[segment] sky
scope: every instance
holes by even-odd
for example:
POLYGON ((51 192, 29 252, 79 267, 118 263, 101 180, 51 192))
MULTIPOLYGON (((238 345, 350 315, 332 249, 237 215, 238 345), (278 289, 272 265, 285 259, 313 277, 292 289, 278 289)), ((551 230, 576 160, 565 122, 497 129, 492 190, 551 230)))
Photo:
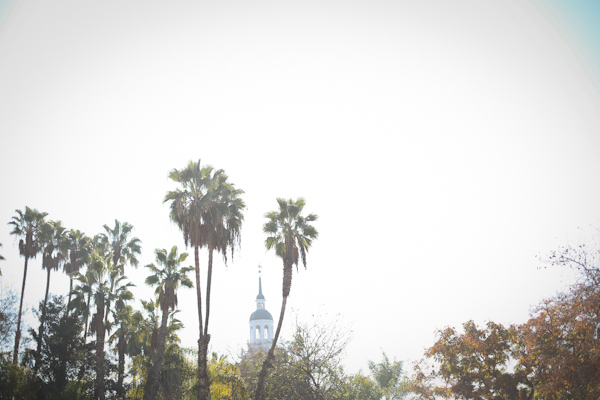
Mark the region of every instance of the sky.
MULTIPOLYGON (((210 329, 212 350, 235 357, 248 341, 248 322, 258 290, 258 264, 263 266, 263 290, 269 311, 277 317, 281 299, 282 262, 264 248, 264 214, 277 208, 276 198, 306 198, 306 212, 318 214, 319 237, 308 254, 308 266, 295 273, 282 335, 289 338, 295 319, 308 323, 333 319, 353 333, 343 361, 349 371, 367 370, 367 360, 379 360, 382 351, 400 360, 415 361, 434 343, 436 330, 466 322, 525 323, 534 305, 566 288, 575 277, 539 261, 559 246, 596 240, 600 220, 600 61, 599 6, 593 1, 522 0, 490 1, 282 1, 162 2, 145 0, 89 2, 59 0, 2 1, 0 7, 0 227, 2 291, 20 289, 24 265, 8 223, 18 209, 35 208, 91 236, 117 220, 131 223, 143 247, 140 269, 127 268, 126 274, 135 284, 136 306, 153 292, 143 283, 156 248, 185 248, 181 233, 169 220, 165 194, 176 187, 167 174, 193 160, 225 170, 247 204, 240 251, 225 265, 220 258, 215 261, 210 329)), ((184 346, 193 347, 198 336, 195 291, 183 288, 179 293, 184 346)), ((44 297, 45 277, 39 258, 29 263, 25 300, 28 324, 37 327, 30 310, 44 297)), ((61 272, 52 274, 50 292, 66 295, 69 279, 61 272)), ((201 269, 205 273, 207 254, 201 253, 201 269)))

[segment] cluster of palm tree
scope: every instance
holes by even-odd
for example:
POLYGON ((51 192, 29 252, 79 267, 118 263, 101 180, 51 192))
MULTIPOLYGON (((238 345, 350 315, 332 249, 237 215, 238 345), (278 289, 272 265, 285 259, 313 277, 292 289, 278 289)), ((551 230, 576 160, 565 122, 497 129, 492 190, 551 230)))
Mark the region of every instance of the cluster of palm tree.
MULTIPOLYGON (((18 210, 10 223, 12 229, 11 233, 19 238, 19 250, 24 259, 23 279, 13 354, 13 364, 18 365, 21 334, 21 319, 28 264, 31 259, 42 256, 42 267, 47 273, 46 295, 40 308, 40 325, 37 334, 33 334, 38 346, 32 371, 34 378, 39 371, 51 272, 61 269, 70 276, 70 283, 65 318, 75 310, 80 313, 85 325, 83 332, 83 344, 88 342, 88 334, 95 335, 95 349, 96 395, 98 399, 105 399, 105 350, 107 343, 113 346, 118 356, 117 388, 123 388, 126 356, 134 358, 147 352, 148 343, 155 350, 152 371, 146 373, 147 385, 146 398, 153 399, 160 397, 160 378, 166 346, 174 331, 183 326, 174 317, 177 305, 177 291, 182 286, 196 289, 199 333, 197 357, 197 399, 210 399, 210 379, 208 367, 209 330, 213 263, 214 253, 221 254, 226 264, 230 253, 232 258, 240 243, 240 235, 246 206, 241 196, 244 192, 231 183, 224 171, 201 165, 200 161, 188 163, 183 169, 173 169, 168 177, 180 186, 166 194, 164 202, 170 204, 170 218, 182 231, 185 245, 194 248, 194 266, 182 266, 189 254, 179 252, 174 245, 171 250, 155 249, 156 263, 146 265, 150 273, 145 283, 156 288, 156 299, 143 303, 147 317, 132 308, 132 284, 125 275, 126 266, 138 267, 142 241, 132 236, 132 225, 115 220, 114 227, 104 225, 102 233, 89 237, 77 230, 67 230, 60 221, 47 220, 47 213, 26 207, 24 211, 18 210), (203 297, 199 251, 202 247, 207 249, 208 259, 203 297), (195 271, 195 284, 186 274, 195 271), (159 322, 157 312, 159 308, 162 314, 159 322)), ((293 266, 298 266, 300 259, 306 268, 306 254, 318 233, 311 223, 317 219, 317 215, 302 216, 305 201, 301 198, 295 201, 278 199, 279 210, 265 214, 268 221, 264 226, 267 250, 272 249, 283 261, 283 298, 280 316, 272 347, 267 356, 260 374, 256 400, 262 397, 262 386, 274 359, 274 351, 280 332, 291 285, 293 266)))

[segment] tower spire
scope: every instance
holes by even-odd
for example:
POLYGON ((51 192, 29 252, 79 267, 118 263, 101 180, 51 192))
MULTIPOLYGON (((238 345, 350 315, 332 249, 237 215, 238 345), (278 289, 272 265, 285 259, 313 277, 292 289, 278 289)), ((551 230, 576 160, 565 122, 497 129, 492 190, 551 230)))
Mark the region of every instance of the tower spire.
POLYGON ((265 298, 262 292, 262 288, 261 273, 262 266, 260 265, 258 266, 259 270, 259 293, 256 298, 258 300, 264 300, 265 298))
POLYGON ((272 341, 273 329, 273 317, 265 308, 266 301, 262 291, 262 281, 261 272, 262 266, 258 265, 259 273, 259 292, 256 298, 256 311, 254 311, 250 317, 250 339, 249 344, 257 349, 259 348, 266 352, 269 348, 272 341))

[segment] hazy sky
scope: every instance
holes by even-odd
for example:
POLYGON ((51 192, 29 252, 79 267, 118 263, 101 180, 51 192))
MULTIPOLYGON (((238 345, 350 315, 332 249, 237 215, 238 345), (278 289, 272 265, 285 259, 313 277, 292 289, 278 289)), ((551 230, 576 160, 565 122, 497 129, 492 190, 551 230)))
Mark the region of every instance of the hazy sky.
MULTIPOLYGON (((162 197, 176 186, 166 178, 169 171, 195 159, 225 170, 233 183, 245 191, 246 209, 241 251, 227 267, 216 261, 211 314, 212 350, 236 354, 248 339, 248 319, 256 304, 258 263, 263 265, 263 290, 271 314, 279 315, 282 262, 264 249, 263 214, 276 208, 276 197, 306 197, 306 211, 317 213, 320 236, 308 254, 308 269, 295 274, 283 336, 290 334, 293 319, 339 318, 354 331, 345 362, 350 370, 366 369, 366 361, 379 359, 381 350, 401 360, 417 360, 434 340, 436 330, 468 321, 525 322, 533 305, 564 288, 571 278, 554 269, 540 271, 538 258, 561 245, 590 239, 600 223, 600 44, 592 1, 569 1, 569 8, 557 1, 261 1, 179 2, 135 1, 6 1, 0 3, 0 227, 2 288, 19 290, 24 266, 8 224, 16 209, 36 208, 91 236, 116 219, 132 223, 143 245, 142 266, 154 261, 154 248, 184 247, 181 233, 170 222, 162 197)), ((193 347, 198 336, 194 290, 180 291, 183 345, 193 347)), ((25 302, 31 308, 43 297, 45 278, 39 258, 30 263, 25 302)), ((143 284, 147 271, 128 269, 138 299, 148 299, 152 291, 143 284)), ((52 274, 51 292, 66 294, 69 282, 63 272, 52 274)))

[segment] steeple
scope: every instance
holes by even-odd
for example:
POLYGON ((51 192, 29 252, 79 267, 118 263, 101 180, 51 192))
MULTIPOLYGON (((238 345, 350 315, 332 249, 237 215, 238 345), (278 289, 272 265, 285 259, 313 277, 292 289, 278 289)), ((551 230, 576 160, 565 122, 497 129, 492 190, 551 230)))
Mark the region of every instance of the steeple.
POLYGON ((266 301, 262 291, 261 267, 259 264, 259 292, 256 298, 256 310, 251 314, 249 323, 250 325, 250 339, 249 343, 251 347, 259 348, 265 351, 269 349, 272 342, 273 330, 273 317, 265 308, 266 301))
POLYGON ((259 293, 256 298, 258 300, 264 300, 265 298, 262 292, 262 288, 261 275, 260 276, 261 272, 259 269, 259 293))

